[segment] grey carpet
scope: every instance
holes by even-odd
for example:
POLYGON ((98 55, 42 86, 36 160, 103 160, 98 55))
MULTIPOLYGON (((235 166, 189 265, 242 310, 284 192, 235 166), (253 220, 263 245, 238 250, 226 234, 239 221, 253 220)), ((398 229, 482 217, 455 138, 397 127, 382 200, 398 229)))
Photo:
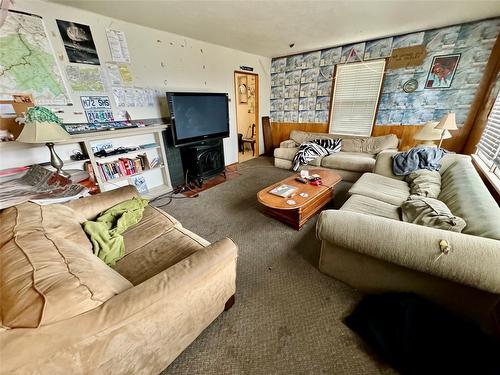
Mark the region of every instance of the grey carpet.
MULTIPOLYGON (((350 287, 318 271, 320 243, 315 237, 316 216, 298 232, 276 220, 261 214, 255 194, 263 188, 290 175, 291 172, 273 167, 271 158, 260 157, 238 165, 238 170, 242 175, 201 193, 198 198, 175 200, 167 206, 165 198, 153 202, 175 217, 187 228, 212 242, 225 237, 231 237, 239 247, 236 302, 232 309, 222 314, 164 371, 164 375, 181 374, 374 374, 394 372, 372 354, 362 341, 343 324, 342 320, 361 298, 361 294, 350 287)), ((338 188, 331 207, 341 205, 350 184, 342 182, 338 188)))

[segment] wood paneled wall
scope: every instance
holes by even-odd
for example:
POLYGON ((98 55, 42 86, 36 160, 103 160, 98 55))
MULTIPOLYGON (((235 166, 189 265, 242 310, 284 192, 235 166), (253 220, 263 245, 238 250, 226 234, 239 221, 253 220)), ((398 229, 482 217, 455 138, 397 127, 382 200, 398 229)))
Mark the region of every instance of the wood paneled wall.
MULTIPOLYGON (((379 125, 373 127, 372 136, 381 136, 389 134, 395 134, 400 140, 400 144, 399 149, 404 151, 409 149, 414 146, 419 142, 414 139, 415 134, 421 129, 422 125, 379 125)), ((310 132, 328 133, 328 123, 283 123, 273 122, 271 125, 273 144, 273 148, 279 147, 279 143, 285 140, 289 139, 290 132, 293 130, 298 130, 310 132)), ((450 151, 461 152, 461 146, 464 141, 463 139, 466 135, 465 128, 460 129, 452 132, 453 138, 443 141, 443 147, 450 151)))
POLYGON ((328 123, 301 123, 279 122, 272 122, 271 124, 272 140, 273 148, 278 148, 280 143, 281 142, 289 139, 290 133, 293 130, 299 130, 309 132, 328 133, 328 123))
MULTIPOLYGON (((423 125, 379 125, 373 127, 372 136, 381 136, 389 134, 395 134, 400 140, 399 150, 405 151, 413 147, 417 144, 422 142, 414 139, 415 134, 421 129, 423 125)), ((443 141, 442 147, 450 151, 461 152, 462 139, 464 136, 463 128, 455 131, 450 131, 453 137, 443 141)), ((437 140, 435 144, 439 144, 437 140)))

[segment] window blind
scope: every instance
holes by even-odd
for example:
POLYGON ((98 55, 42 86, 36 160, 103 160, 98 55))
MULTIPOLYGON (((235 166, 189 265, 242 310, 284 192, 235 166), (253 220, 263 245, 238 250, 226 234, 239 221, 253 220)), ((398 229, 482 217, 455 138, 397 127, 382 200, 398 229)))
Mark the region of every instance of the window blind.
POLYGON ((491 171, 500 176, 500 92, 497 96, 488 118, 487 123, 477 147, 476 154, 484 161, 491 171))
POLYGON ((341 65, 337 65, 333 97, 330 120, 330 133, 351 135, 370 136, 372 130, 385 68, 385 59, 367 62, 353 63, 341 65))

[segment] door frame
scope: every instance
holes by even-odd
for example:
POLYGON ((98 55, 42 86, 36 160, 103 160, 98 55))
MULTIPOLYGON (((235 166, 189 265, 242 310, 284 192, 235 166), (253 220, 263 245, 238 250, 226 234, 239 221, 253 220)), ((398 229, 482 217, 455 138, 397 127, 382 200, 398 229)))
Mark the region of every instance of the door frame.
MULTIPOLYGON (((260 154, 260 129, 259 104, 260 99, 259 84, 259 77, 258 73, 251 72, 239 70, 235 70, 233 75, 235 99, 234 102, 235 110, 236 134, 237 136, 238 132, 238 104, 237 100, 238 96, 237 79, 237 74, 242 74, 255 76, 255 126, 256 124, 255 131, 256 142, 255 147, 255 157, 258 157, 260 154)), ((238 159, 239 163, 239 151, 237 143, 238 159)))

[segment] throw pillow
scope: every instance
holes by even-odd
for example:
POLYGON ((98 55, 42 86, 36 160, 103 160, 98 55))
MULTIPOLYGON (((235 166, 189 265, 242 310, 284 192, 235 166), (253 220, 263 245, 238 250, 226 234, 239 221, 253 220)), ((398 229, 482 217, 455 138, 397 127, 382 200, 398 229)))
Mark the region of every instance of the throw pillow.
POLYGON ((441 189, 441 174, 437 171, 433 171, 424 169, 420 169, 411 173, 405 177, 406 181, 410 186, 410 194, 432 198, 436 198, 439 196, 441 189))
POLYGON ((33 203, 25 203, 0 212, 0 233, 2 237, 0 244, 0 264, 2 268, 0 275, 0 322, 3 326, 13 328, 33 328, 71 318, 95 308, 114 296, 131 287, 131 283, 118 273, 109 267, 92 253, 92 246, 81 227, 78 213, 66 206, 57 204, 44 206, 39 206, 33 203))
POLYGON ((466 223, 462 218, 454 216, 445 204, 437 199, 412 195, 401 206, 403 221, 438 229, 449 230, 455 232, 460 232, 465 228, 466 223))

